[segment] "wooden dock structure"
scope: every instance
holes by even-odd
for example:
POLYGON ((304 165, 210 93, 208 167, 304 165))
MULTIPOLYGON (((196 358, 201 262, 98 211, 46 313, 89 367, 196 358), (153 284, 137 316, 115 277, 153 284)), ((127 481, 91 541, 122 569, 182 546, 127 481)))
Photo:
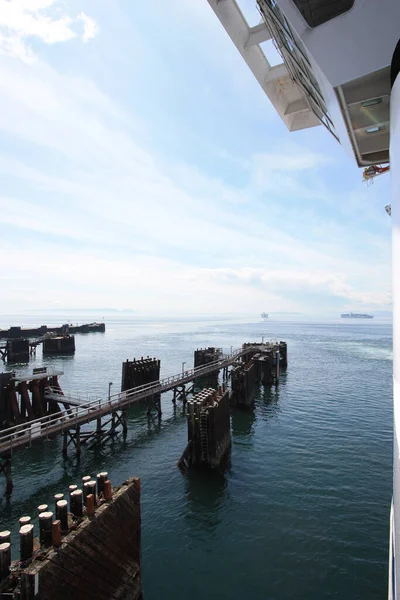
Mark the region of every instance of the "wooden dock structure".
MULTIPOLYGON (((128 384, 128 374, 135 377, 148 377, 149 373, 157 380, 143 383, 104 398, 91 399, 85 394, 63 392, 58 382, 58 376, 62 373, 50 372, 35 373, 24 378, 17 378, 5 373, 6 381, 0 389, 0 416, 3 404, 2 398, 12 398, 7 406, 8 414, 6 422, 14 419, 15 424, 0 430, 0 471, 6 475, 8 493, 12 491, 11 466, 12 453, 19 449, 29 447, 34 443, 60 435, 63 435, 63 453, 66 454, 70 445, 74 446, 78 457, 81 453, 81 446, 91 440, 95 442, 115 434, 117 427, 121 426, 125 435, 127 431, 126 409, 133 404, 146 403, 149 411, 153 405, 161 416, 161 394, 173 390, 173 403, 180 396, 185 406, 187 399, 187 390, 194 391, 194 382, 198 380, 222 371, 227 380, 229 367, 245 368, 246 364, 253 358, 252 366, 253 379, 256 379, 254 362, 263 356, 268 356, 277 363, 274 381, 278 382, 280 365, 283 365, 284 356, 287 365, 287 353, 280 352, 281 344, 286 350, 286 343, 282 343, 245 344, 239 349, 227 354, 218 353, 217 360, 166 378, 159 379, 159 361, 148 358, 125 363, 124 371, 126 377, 124 385, 128 384), (82 430, 82 426, 95 421, 97 426, 91 431, 82 430), (60 409, 61 404, 65 410, 60 409)), ((248 382, 246 390, 251 389, 248 382)))
POLYGON ((38 515, 21 517, 19 521, 19 558, 11 562, 11 529, 0 532, 0 597, 18 600, 33 600, 37 598, 44 600, 107 600, 114 597, 123 600, 139 600, 142 596, 140 498, 140 478, 131 478, 113 490, 107 472, 101 472, 94 478, 88 476, 82 477, 82 485, 71 484, 66 494, 56 494, 54 508, 44 504, 38 505, 38 515))
POLYGON ((211 388, 205 389, 198 393, 187 403, 188 419, 188 444, 178 464, 179 468, 198 467, 217 468, 229 451, 231 443, 229 391, 224 386, 219 386, 218 391, 211 388))
POLYGON ((25 328, 18 326, 13 326, 6 330, 4 329, 0 329, 0 339, 14 339, 25 338, 25 339, 42 337, 48 334, 59 335, 81 333, 105 332, 105 323, 100 323, 95 322, 91 323, 78 325, 65 324, 60 326, 50 326, 44 325, 34 328, 25 328))
POLYGON ((32 339, 24 338, 18 338, 8 339, 5 344, 0 346, 0 357, 5 363, 6 359, 10 363, 25 362, 29 362, 30 357, 36 355, 36 350, 39 345, 43 343, 43 355, 70 355, 75 353, 75 339, 73 335, 67 334, 59 335, 53 332, 49 332, 37 338, 32 339))

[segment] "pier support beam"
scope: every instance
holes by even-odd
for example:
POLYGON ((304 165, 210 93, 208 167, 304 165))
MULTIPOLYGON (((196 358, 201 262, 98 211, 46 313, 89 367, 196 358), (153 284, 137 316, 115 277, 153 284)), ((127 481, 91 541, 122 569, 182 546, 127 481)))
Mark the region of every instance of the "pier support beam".
POLYGON ((5 495, 7 496, 11 495, 14 486, 13 484, 11 466, 11 455, 5 455, 0 458, 0 473, 4 473, 5 479, 6 480, 5 495))

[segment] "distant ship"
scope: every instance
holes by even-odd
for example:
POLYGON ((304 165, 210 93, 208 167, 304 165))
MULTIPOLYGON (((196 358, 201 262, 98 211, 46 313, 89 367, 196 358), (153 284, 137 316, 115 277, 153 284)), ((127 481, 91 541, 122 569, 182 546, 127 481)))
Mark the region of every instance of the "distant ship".
POLYGON ((264 312, 261 313, 261 318, 266 319, 268 319, 268 313, 264 312))
POLYGON ((341 314, 341 318, 363 319, 372 319, 373 317, 373 315, 371 315, 363 313, 344 313, 346 314, 341 314))

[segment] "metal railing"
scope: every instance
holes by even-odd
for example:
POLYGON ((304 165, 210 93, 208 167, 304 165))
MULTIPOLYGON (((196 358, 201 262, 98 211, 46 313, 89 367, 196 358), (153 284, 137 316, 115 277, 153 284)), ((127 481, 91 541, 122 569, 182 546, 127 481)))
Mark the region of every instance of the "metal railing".
MULTIPOLYGON (((47 438, 72 427, 84 424, 94 419, 124 408, 132 404, 161 393, 171 390, 175 387, 188 383, 199 377, 206 375, 230 365, 243 355, 251 351, 252 347, 235 350, 230 354, 222 355, 218 360, 203 366, 187 370, 182 373, 167 377, 159 381, 141 385, 126 391, 110 395, 108 398, 100 398, 93 400, 82 400, 82 404, 21 424, 0 431, 0 453, 10 452, 14 449, 31 444, 33 440, 47 438)), ((83 397, 79 394, 65 394, 58 388, 48 386, 44 396, 53 399, 59 395, 59 402, 69 404, 68 398, 76 400, 83 397)))

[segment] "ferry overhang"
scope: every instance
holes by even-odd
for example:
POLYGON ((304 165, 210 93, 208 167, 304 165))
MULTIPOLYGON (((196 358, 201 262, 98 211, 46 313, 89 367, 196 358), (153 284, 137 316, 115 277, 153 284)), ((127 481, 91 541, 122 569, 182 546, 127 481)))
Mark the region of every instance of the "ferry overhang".
POLYGON ((246 20, 236 0, 207 0, 223 26, 288 129, 294 131, 322 124, 356 160, 359 167, 389 163, 390 66, 391 58, 399 37, 400 3, 395 0, 368 1, 354 0, 253 0, 260 16, 259 24, 251 27, 246 20), (272 66, 263 50, 263 43, 271 39, 282 58, 282 64, 272 66))

